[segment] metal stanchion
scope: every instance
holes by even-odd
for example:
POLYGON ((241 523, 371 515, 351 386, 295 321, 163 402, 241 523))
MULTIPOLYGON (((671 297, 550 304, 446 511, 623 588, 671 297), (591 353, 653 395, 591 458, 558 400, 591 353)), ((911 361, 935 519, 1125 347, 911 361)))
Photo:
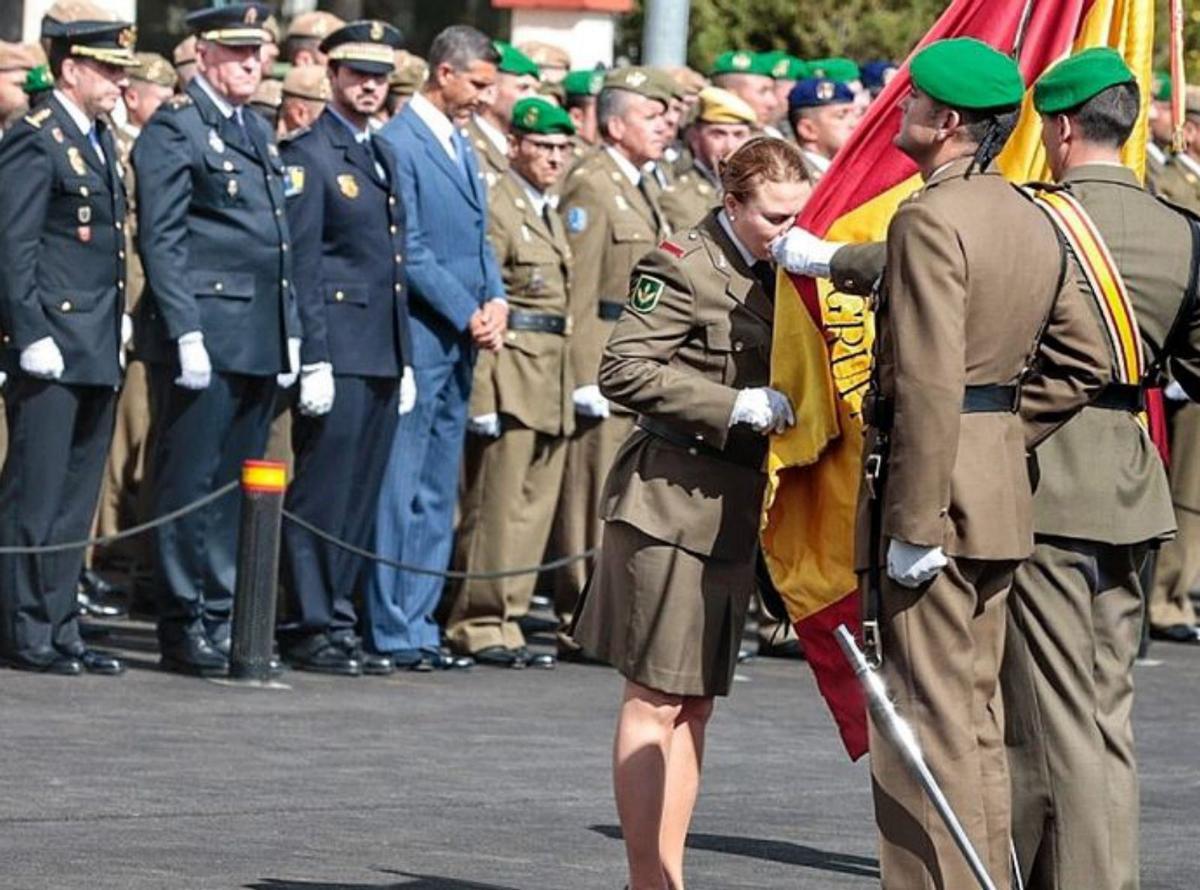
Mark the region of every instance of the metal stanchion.
POLYGON ((266 685, 270 682, 270 665, 273 649, 283 501, 286 488, 286 464, 274 461, 246 460, 243 465, 241 484, 242 496, 230 662, 230 679, 266 685))

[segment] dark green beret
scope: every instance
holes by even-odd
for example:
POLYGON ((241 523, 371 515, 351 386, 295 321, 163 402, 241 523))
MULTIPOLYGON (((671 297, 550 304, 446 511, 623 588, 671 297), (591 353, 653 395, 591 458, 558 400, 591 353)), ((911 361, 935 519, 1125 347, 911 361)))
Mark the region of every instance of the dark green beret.
POLYGON ((512 118, 512 127, 514 131, 531 134, 555 134, 574 135, 575 127, 569 115, 564 109, 541 97, 527 97, 516 102, 513 107, 512 118))
POLYGON ((725 52, 718 56, 710 71, 710 76, 716 76, 724 74, 749 74, 769 77, 773 77, 772 70, 772 60, 769 54, 764 54, 741 50, 725 52))
POLYGON ((1040 114, 1057 114, 1079 106, 1107 88, 1120 84, 1135 82, 1135 77, 1117 50, 1107 47, 1093 47, 1062 60, 1045 72, 1034 85, 1034 107, 1040 114))
POLYGON ((807 63, 809 77, 817 77, 844 83, 849 83, 853 81, 861 81, 861 72, 859 66, 853 60, 843 57, 833 57, 813 60, 807 63))
POLYGON ((806 62, 783 51, 773 51, 763 55, 774 79, 779 80, 800 80, 808 77, 809 68, 806 62))
POLYGON ((602 68, 570 71, 562 80, 562 86, 568 96, 597 96, 603 87, 605 72, 602 68))
POLYGON ((973 38, 952 38, 933 42, 918 53, 910 63, 910 75, 913 83, 922 91, 939 102, 952 107, 975 110, 1011 107, 1021 104, 1025 87, 1019 68, 1013 60, 985 43, 973 38))
POLYGON ((30 69, 26 75, 23 86, 24 92, 29 95, 45 92, 54 88, 55 80, 47 64, 41 64, 30 69))
POLYGON ((529 75, 535 77, 540 77, 540 67, 525 54, 509 43, 502 41, 494 41, 494 45, 501 57, 498 67, 499 72, 520 76, 529 75))

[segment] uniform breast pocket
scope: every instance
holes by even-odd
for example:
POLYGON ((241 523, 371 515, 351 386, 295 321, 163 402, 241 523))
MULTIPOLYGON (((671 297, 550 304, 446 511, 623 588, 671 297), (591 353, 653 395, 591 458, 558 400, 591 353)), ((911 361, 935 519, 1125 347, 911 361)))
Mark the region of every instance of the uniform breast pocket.
POLYGON ((349 283, 325 285, 326 303, 337 305, 343 305, 359 307, 368 306, 369 300, 367 288, 361 284, 349 283))
POLYGON ((522 245, 515 251, 509 272, 511 276, 510 288, 514 294, 525 294, 536 297, 547 294, 552 271, 559 261, 557 255, 549 248, 538 245, 522 245))
POLYGON ((745 387, 765 385, 769 381, 770 355, 770 331, 766 326, 751 320, 742 320, 735 314, 731 324, 722 322, 708 325, 704 331, 704 338, 707 369, 715 376, 719 376, 723 383, 730 386, 745 387))
POLYGON ((208 152, 203 156, 210 187, 223 204, 230 205, 240 203, 242 198, 243 178, 243 165, 229 153, 220 153, 208 152))
MULTIPOLYGON (((654 247, 654 235, 644 227, 632 222, 627 221, 614 223, 612 233, 614 265, 618 259, 623 268, 631 268, 654 247)), ((611 284, 619 289, 619 293, 614 292, 618 301, 623 301, 627 296, 628 280, 622 280, 611 284)))
POLYGON ((255 290, 255 281, 252 273, 234 273, 212 270, 193 270, 189 275, 191 288, 197 299, 219 299, 239 301, 248 301, 253 298, 255 290))

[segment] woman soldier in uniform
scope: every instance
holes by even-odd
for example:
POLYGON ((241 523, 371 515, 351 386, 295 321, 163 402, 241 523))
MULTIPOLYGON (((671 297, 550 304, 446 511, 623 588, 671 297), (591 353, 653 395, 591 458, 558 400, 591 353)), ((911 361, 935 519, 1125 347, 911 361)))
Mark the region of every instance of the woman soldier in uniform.
POLYGON ((602 552, 578 622, 575 639, 592 655, 615 666, 627 679, 614 742, 614 788, 628 859, 631 890, 681 890, 684 844, 698 790, 705 734, 715 695, 728 695, 754 580, 768 432, 781 432, 796 421, 787 397, 768 387, 772 336, 774 273, 769 245, 789 228, 812 190, 799 149, 779 139, 751 139, 722 164, 723 204, 692 229, 662 243, 635 266, 628 305, 609 340, 600 366, 599 385, 605 397, 639 414, 638 426, 619 451, 605 486, 602 552))

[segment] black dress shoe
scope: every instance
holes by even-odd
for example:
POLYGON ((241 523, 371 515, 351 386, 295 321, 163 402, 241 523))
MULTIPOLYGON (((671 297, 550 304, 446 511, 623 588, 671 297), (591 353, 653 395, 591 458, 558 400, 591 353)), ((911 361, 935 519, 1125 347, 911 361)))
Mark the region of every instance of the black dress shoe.
POLYGON ((100 675, 114 676, 123 673, 125 669, 124 663, 117 658, 99 651, 87 648, 81 645, 74 649, 66 651, 63 654, 80 662, 85 672, 100 675))
POLYGON ((469 656, 456 655, 443 648, 422 650, 422 656, 431 669, 440 671, 451 670, 468 670, 474 666, 475 660, 469 656))
POLYGON ((167 671, 204 677, 227 676, 229 669, 229 660, 212 646, 205 637, 197 635, 188 635, 179 641, 162 647, 160 666, 167 671))
POLYGON ((127 595, 125 590, 109 582, 93 570, 84 568, 80 575, 77 591, 77 601, 79 613, 93 617, 112 619, 128 616, 127 595))
POLYGON ((1150 638, 1154 640, 1187 644, 1200 644, 1200 628, 1192 625, 1182 624, 1177 624, 1164 627, 1157 627, 1151 626, 1149 633, 1150 638))
POLYGON ((554 669, 557 664, 557 656, 547 653, 533 653, 527 647, 523 647, 516 651, 524 660, 527 667, 546 670, 554 669))
POLYGON ((786 639, 776 643, 760 641, 757 652, 758 657, 796 660, 804 660, 805 656, 802 645, 798 639, 786 639))
POLYGON ((362 654, 361 665, 363 674, 373 676, 386 676, 395 673, 396 667, 391 657, 385 654, 369 652, 364 650, 362 654))
POLYGON ((334 645, 342 649, 348 655, 356 659, 361 660, 362 653, 361 642, 359 638, 351 631, 345 631, 327 635, 329 640, 334 645))
POLYGON ((293 668, 305 671, 345 676, 359 676, 362 672, 362 666, 360 662, 346 653, 342 648, 326 641, 324 645, 317 647, 312 647, 301 653, 289 655, 288 661, 293 668))
POLYGON ((513 669, 523 669, 527 666, 527 662, 520 650, 508 649, 501 646, 491 646, 473 653, 473 657, 476 663, 483 666, 513 669))
POLYGON ((573 646, 564 645, 560 642, 557 649, 557 657, 560 662, 564 662, 576 664, 602 666, 607 666, 608 663, 602 660, 591 656, 583 649, 577 645, 573 646))
POLYGON ((55 652, 46 656, 31 657, 17 656, 7 660, 8 665, 16 670, 62 676, 79 676, 83 671, 83 667, 79 660, 69 656, 55 652))

